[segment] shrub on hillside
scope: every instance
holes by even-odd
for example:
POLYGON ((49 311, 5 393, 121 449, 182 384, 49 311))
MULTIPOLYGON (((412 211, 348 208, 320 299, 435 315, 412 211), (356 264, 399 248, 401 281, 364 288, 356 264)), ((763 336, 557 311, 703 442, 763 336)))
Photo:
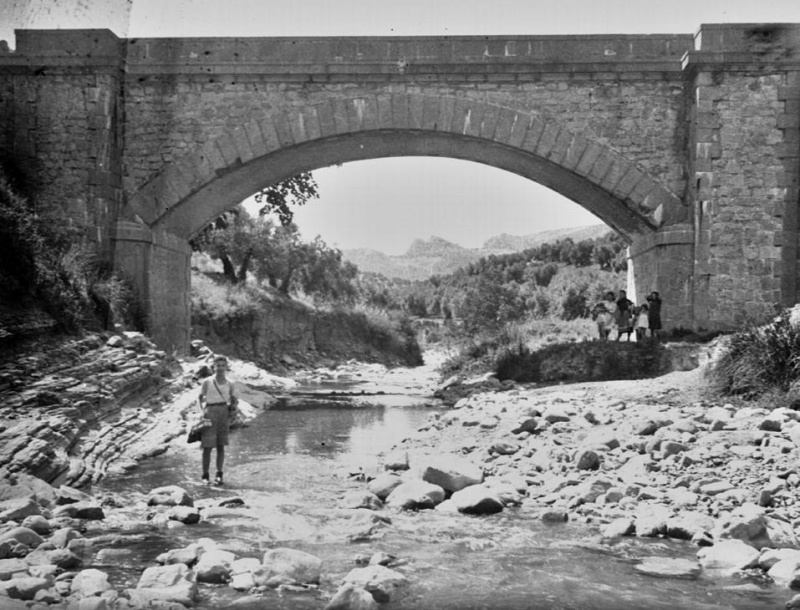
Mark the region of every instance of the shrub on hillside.
POLYGON ((723 344, 722 353, 707 370, 707 375, 715 390, 723 394, 738 395, 750 398, 775 391, 785 392, 789 390, 793 382, 800 378, 800 326, 792 322, 789 311, 784 311, 770 323, 762 326, 753 326, 743 331, 730 335, 723 344))

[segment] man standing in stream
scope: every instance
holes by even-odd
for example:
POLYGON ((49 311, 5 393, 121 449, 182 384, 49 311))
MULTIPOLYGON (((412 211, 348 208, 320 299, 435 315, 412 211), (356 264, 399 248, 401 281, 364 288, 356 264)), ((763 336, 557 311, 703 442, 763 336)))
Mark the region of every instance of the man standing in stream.
POLYGON ((231 413, 235 412, 238 402, 234 385, 225 375, 228 368, 228 359, 224 356, 215 356, 214 361, 214 375, 203 380, 198 399, 199 405, 204 417, 211 421, 212 425, 203 431, 201 440, 202 456, 202 480, 204 484, 210 484, 209 473, 212 449, 216 448, 216 475, 214 481, 216 485, 223 485, 223 472, 225 453, 225 447, 229 441, 229 433, 231 413))

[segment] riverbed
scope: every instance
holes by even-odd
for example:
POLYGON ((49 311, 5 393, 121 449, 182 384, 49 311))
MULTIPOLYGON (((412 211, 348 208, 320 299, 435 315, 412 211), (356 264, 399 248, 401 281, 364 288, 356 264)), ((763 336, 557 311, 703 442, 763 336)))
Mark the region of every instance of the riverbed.
MULTIPOLYGON (((543 523, 539 512, 525 506, 511 507, 496 515, 478 517, 429 511, 411 512, 377 511, 392 522, 363 536, 363 512, 339 506, 346 493, 365 489, 364 478, 373 472, 380 456, 446 409, 431 398, 431 371, 423 369, 417 371, 397 370, 373 379, 367 373, 343 374, 336 379, 308 380, 276 401, 270 394, 270 408, 260 408, 247 426, 232 432, 223 488, 199 485, 199 450, 178 440, 165 454, 148 460, 124 476, 111 476, 95 487, 95 494, 111 493, 129 498, 128 506, 115 511, 101 529, 119 534, 111 563, 106 553, 96 567, 109 571, 116 588, 135 585, 142 568, 154 564, 158 553, 209 537, 241 557, 260 557, 271 548, 288 547, 309 552, 323 559, 323 576, 318 588, 269 590, 253 600, 224 586, 202 585, 198 608, 219 608, 236 603, 236 608, 321 609, 334 593, 344 577, 361 559, 382 551, 393 558, 393 568, 409 577, 403 597, 383 606, 389 609, 431 608, 461 610, 493 609, 574 608, 767 609, 784 605, 788 590, 771 586, 761 577, 712 578, 702 574, 687 578, 653 577, 636 569, 649 558, 695 559, 697 547, 688 542, 657 538, 602 539, 592 523, 543 523), (166 485, 186 487, 198 505, 209 506, 231 497, 242 498, 244 506, 214 511, 214 516, 196 525, 172 528, 132 526, 148 490, 166 485)), ((248 398, 257 405, 258 388, 249 388, 248 398)))

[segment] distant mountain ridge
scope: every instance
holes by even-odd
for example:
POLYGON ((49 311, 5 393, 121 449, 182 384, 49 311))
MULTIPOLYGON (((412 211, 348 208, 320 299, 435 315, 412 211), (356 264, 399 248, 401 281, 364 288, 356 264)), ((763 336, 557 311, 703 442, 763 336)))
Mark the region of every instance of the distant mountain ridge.
POLYGON ((605 225, 599 224, 574 228, 551 230, 524 236, 516 236, 504 234, 488 239, 481 248, 469 249, 439 237, 434 236, 427 240, 418 238, 414 240, 406 253, 402 255, 389 255, 373 249, 358 249, 342 250, 343 258, 359 267, 360 271, 378 273, 387 277, 409 280, 423 280, 433 275, 446 275, 483 257, 517 252, 561 239, 571 238, 575 241, 598 238, 612 230, 605 225))

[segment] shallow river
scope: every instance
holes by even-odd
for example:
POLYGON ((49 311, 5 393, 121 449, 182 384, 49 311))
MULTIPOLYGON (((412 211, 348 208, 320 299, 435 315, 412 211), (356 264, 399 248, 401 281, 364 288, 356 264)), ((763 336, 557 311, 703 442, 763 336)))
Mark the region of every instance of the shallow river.
MULTIPOLYGON (((346 491, 366 489, 364 483, 348 478, 347 474, 374 463, 377 454, 388 449, 428 420, 435 408, 420 398, 387 395, 365 399, 295 398, 260 412, 248 427, 234 431, 227 458, 225 488, 199 486, 199 450, 179 442, 165 454, 149 460, 127 475, 110 478, 95 488, 95 493, 110 491, 135 499, 155 487, 174 484, 186 487, 198 503, 236 495, 244 499, 247 509, 230 509, 228 513, 193 526, 174 528, 132 526, 121 511, 113 528, 121 537, 95 559, 95 566, 109 571, 116 588, 134 586, 141 572, 164 550, 184 546, 201 537, 210 537, 241 556, 261 557, 267 549, 284 546, 308 551, 323 559, 323 579, 318 590, 268 592, 256 602, 236 608, 321 609, 360 555, 384 551, 401 560, 396 569, 410 578, 406 597, 381 606, 387 610, 402 609, 472 610, 573 609, 751 609, 783 607, 792 592, 742 578, 713 579, 703 575, 696 579, 657 578, 638 573, 634 567, 647 557, 695 558, 696 546, 674 541, 627 538, 614 544, 601 542, 595 530, 576 524, 544 525, 533 512, 520 508, 483 518, 430 512, 390 514, 392 523, 376 541, 347 543, 349 511, 334 508, 346 491), (738 591, 729 587, 751 585, 738 591)), ((226 587, 202 585, 199 608, 221 608, 244 596, 226 587)))

